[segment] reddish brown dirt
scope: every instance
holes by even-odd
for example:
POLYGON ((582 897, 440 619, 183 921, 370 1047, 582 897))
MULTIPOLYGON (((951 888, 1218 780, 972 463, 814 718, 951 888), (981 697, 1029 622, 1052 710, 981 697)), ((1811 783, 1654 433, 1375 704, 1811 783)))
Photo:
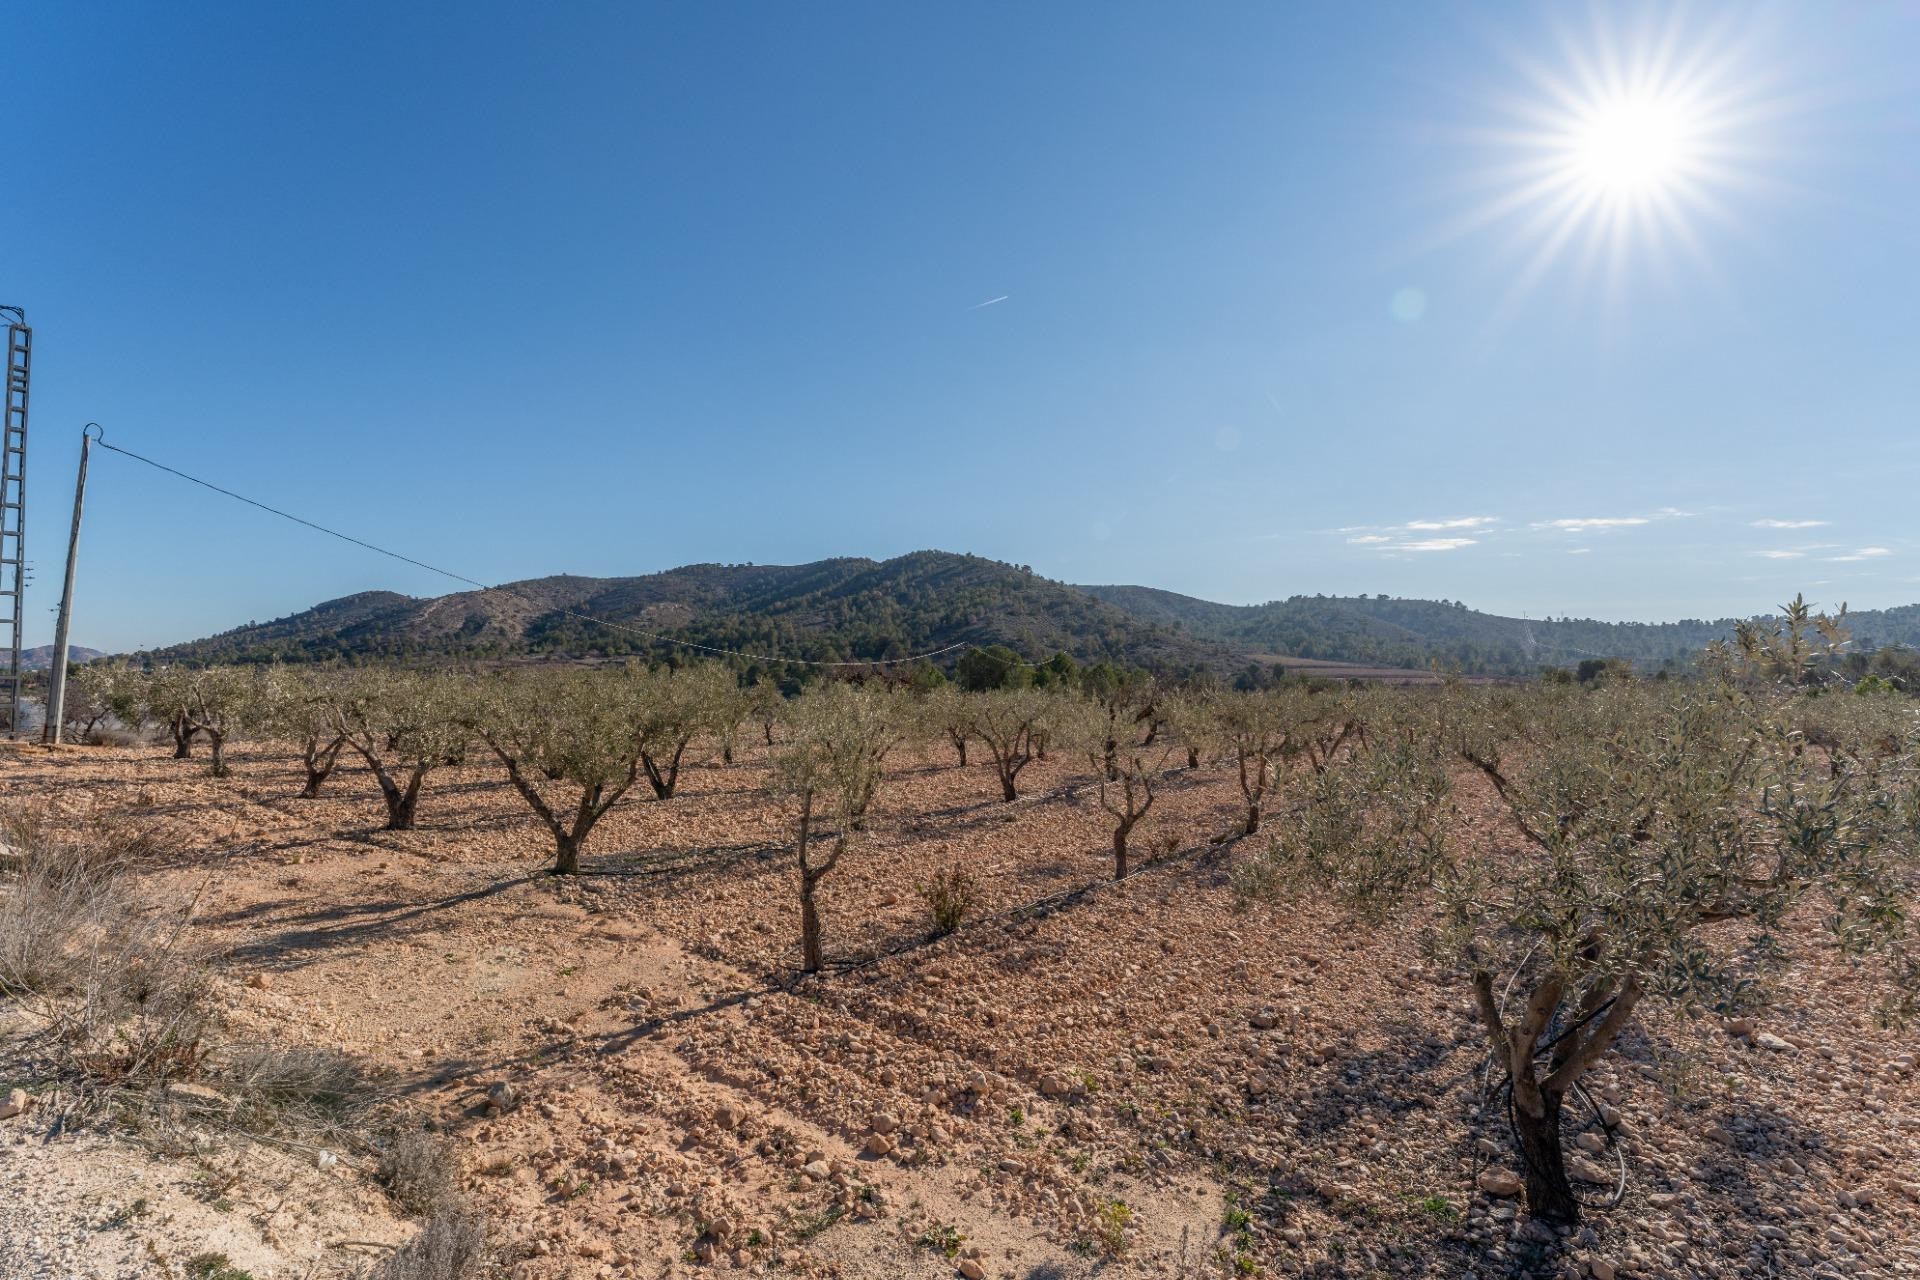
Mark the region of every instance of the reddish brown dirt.
MULTIPOLYGON (((950 1276, 961 1262, 993 1277, 1284 1275, 1888 1275, 1920 1269, 1920 1105, 1913 1100, 1913 1042, 1872 1028, 1866 985, 1822 959, 1805 960, 1764 1025, 1794 1043, 1768 1052, 1702 1021, 1636 1030, 1594 1082, 1624 1117, 1634 1171, 1626 1202, 1550 1248, 1517 1232, 1511 1203, 1472 1192, 1475 1138, 1505 1141, 1499 1124, 1470 1125, 1483 1048, 1459 987, 1420 966, 1417 923, 1364 929, 1316 902, 1239 912, 1226 881, 1235 846, 1207 843, 1230 824, 1238 797, 1227 770, 1172 773, 1134 845, 1158 860, 1122 885, 1108 884, 1107 828, 1089 780, 1056 760, 1031 766, 1016 804, 999 804, 991 770, 940 754, 897 760, 863 841, 825 884, 824 914, 835 974, 798 980, 795 876, 780 814, 759 792, 759 759, 691 768, 673 801, 625 800, 594 833, 582 878, 545 878, 549 841, 492 769, 452 768, 429 778, 417 832, 382 833, 380 800, 363 770, 342 769, 318 801, 298 800, 299 762, 283 748, 243 743, 225 780, 156 748, 0 752, 0 788, 9 803, 49 798, 70 818, 92 809, 155 828, 164 851, 151 890, 197 897, 200 932, 231 990, 238 1027, 285 1040, 336 1045, 399 1077, 409 1097, 463 1136, 472 1187, 492 1212, 514 1273, 525 1277, 690 1275, 713 1268, 858 1277, 950 1276), (934 942, 915 883, 956 862, 981 882, 979 919, 934 942), (492 1114, 484 1092, 505 1080, 519 1105, 492 1114)), ((1506 839, 1483 805, 1464 839, 1506 839)))

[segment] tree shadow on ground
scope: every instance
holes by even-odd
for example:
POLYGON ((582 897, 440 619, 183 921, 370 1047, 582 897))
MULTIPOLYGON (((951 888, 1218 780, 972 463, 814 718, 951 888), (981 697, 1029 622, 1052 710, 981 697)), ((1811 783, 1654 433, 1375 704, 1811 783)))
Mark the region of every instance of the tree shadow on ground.
MULTIPOLYGON (((414 932, 437 913, 482 900, 545 877, 543 872, 496 880, 473 889, 424 902, 387 899, 325 907, 294 914, 285 921, 288 926, 264 938, 235 946, 226 955, 241 963, 284 970, 300 967, 337 950, 363 947, 377 941, 414 932)), ((253 907, 224 917, 230 921, 258 915, 261 908, 253 907)))

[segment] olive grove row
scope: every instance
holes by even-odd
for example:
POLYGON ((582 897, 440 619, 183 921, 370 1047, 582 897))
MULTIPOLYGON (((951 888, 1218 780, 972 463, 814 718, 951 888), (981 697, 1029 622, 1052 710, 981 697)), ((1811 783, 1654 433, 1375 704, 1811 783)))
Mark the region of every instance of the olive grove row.
POLYGON ((1909 697, 1805 688, 1797 651, 1752 645, 1719 652, 1696 679, 1639 682, 1619 673, 1592 684, 1396 690, 1291 685, 1245 693, 1193 693, 1126 676, 974 693, 827 682, 787 699, 738 685, 724 669, 533 667, 478 674, 106 669, 92 678, 121 721, 164 725, 183 756, 204 736, 219 768, 222 743, 243 729, 300 743, 308 796, 319 792, 343 750, 362 757, 382 790, 392 827, 407 827, 432 770, 468 758, 492 759, 554 839, 556 873, 574 872, 594 824, 640 780, 665 800, 695 750, 730 758, 746 725, 767 745, 766 791, 791 818, 805 970, 823 967, 819 886, 857 846, 896 749, 942 742, 964 763, 970 743, 989 756, 1003 800, 1015 801, 1022 769, 1048 752, 1081 764, 1111 823, 1114 877, 1129 875, 1128 837, 1172 769, 1224 766, 1240 791, 1230 830, 1200 834, 1230 846, 1239 901, 1282 901, 1303 891, 1332 896, 1361 930, 1419 930, 1433 959, 1463 980, 1508 1089, 1532 1212, 1562 1222, 1579 1214, 1562 1155, 1566 1097, 1646 1009, 1731 1014, 1765 997, 1768 975, 1805 937, 1788 919, 1821 921, 1823 944, 1850 961, 1871 956, 1889 1020, 1911 1018, 1920 999, 1920 953, 1909 921, 1920 886, 1920 717, 1909 697), (1466 806, 1491 806, 1502 816, 1497 833, 1462 820, 1466 806))

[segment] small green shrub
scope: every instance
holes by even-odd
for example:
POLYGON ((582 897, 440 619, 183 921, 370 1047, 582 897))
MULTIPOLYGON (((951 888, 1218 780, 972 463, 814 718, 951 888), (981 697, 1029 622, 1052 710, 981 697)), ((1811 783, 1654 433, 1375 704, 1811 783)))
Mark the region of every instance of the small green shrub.
POLYGON ((917 884, 916 891, 926 905, 933 920, 935 932, 943 936, 956 930, 974 910, 977 894, 976 882, 960 865, 955 864, 936 874, 931 881, 917 884))

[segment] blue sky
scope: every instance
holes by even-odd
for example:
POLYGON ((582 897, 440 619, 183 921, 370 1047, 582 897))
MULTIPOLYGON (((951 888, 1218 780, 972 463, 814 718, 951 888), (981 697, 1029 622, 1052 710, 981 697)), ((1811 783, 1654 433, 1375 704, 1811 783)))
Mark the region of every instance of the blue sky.
MULTIPOLYGON (((478 579, 643 572, 695 561, 786 562, 937 547, 1017 561, 1069 582, 1141 582, 1235 603, 1313 592, 1439 596, 1502 612, 1652 619, 1763 611, 1795 591, 1864 608, 1920 600, 1916 326, 1920 285, 1920 10, 1911 5, 1701 6, 1685 11, 1490 5, 1097 5, 19 5, 9 14, 0 302, 24 305, 37 331, 29 556, 38 564, 35 642, 49 636, 80 424, 98 419, 116 443, 478 579), (1562 217, 1526 185, 1578 109, 1620 92, 1598 66, 1682 107, 1686 167, 1654 180, 1666 219, 1562 217)), ((96 453, 74 640, 111 649, 176 641, 373 587, 432 595, 451 585, 96 453)))

